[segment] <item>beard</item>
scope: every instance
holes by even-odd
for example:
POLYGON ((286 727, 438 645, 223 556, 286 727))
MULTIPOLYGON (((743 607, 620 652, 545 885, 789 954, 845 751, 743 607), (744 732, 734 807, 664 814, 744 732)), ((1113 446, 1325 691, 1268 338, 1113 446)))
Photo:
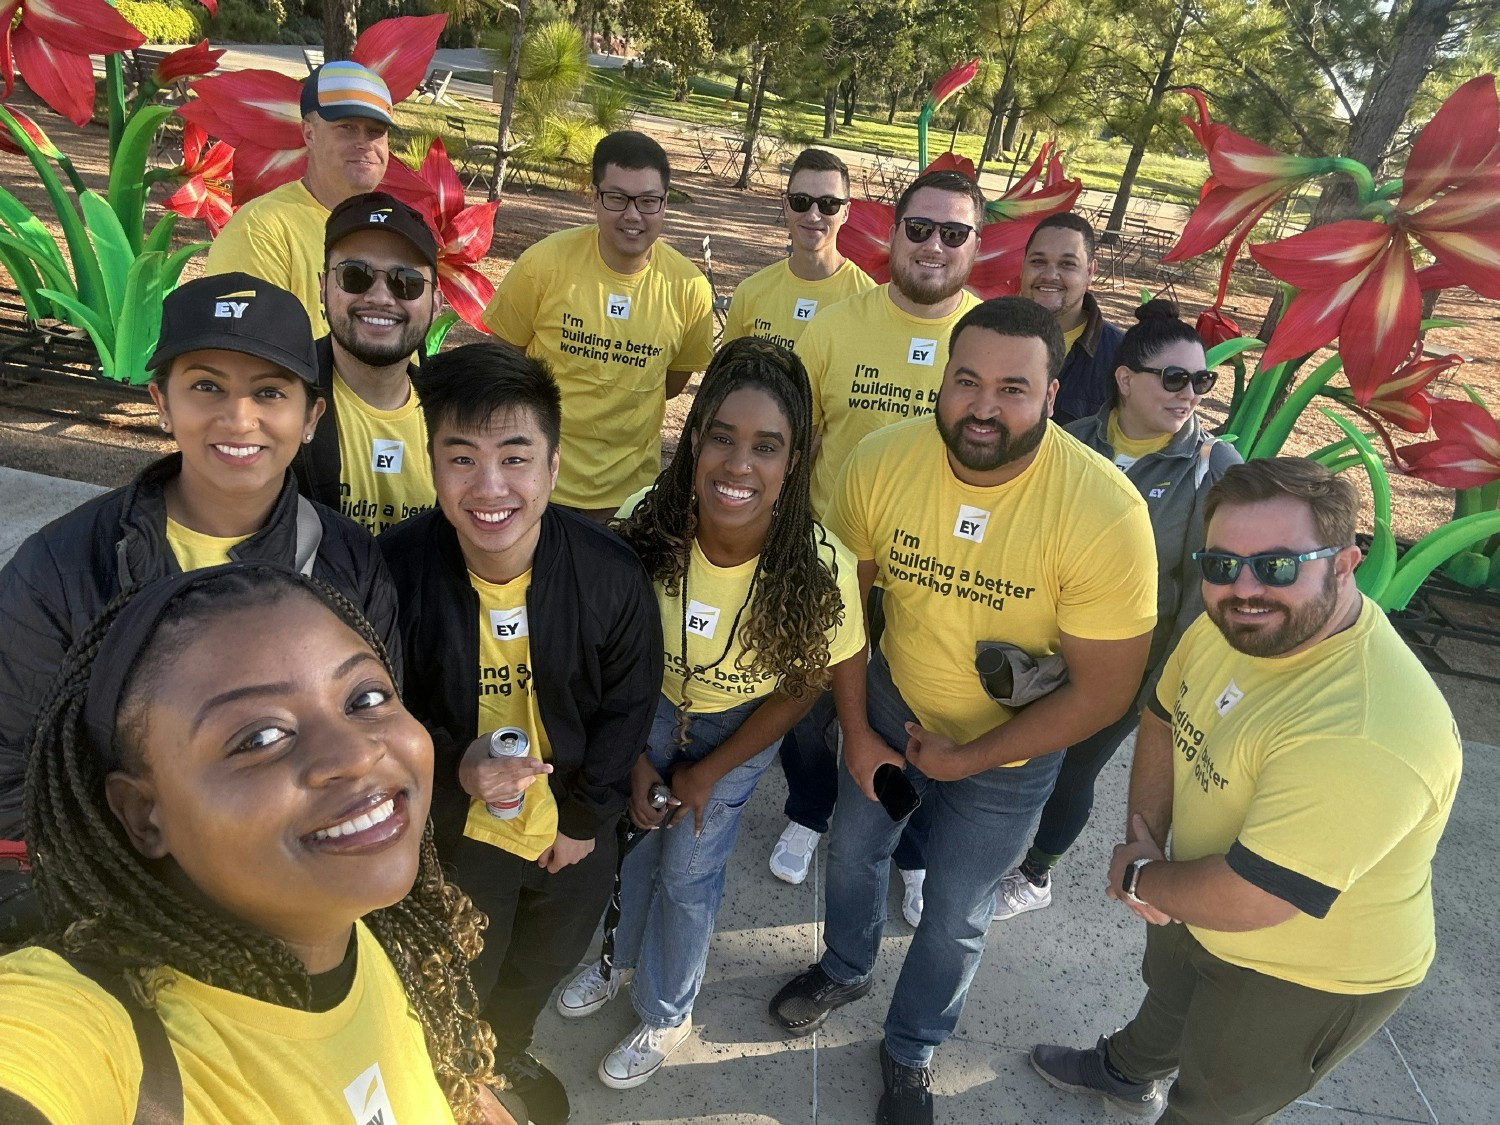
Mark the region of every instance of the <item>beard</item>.
POLYGON ((1297 607, 1290 607, 1268 598, 1229 598, 1205 604, 1205 611, 1229 644, 1239 652, 1255 657, 1276 657, 1300 647, 1327 625, 1337 608, 1338 594, 1336 577, 1332 565, 1326 567, 1326 578, 1317 597, 1297 607), (1268 609, 1282 616, 1279 624, 1254 625, 1231 621, 1227 616, 1231 610, 1268 609))
MULTIPOLYGON (((350 309, 336 314, 330 310, 329 317, 330 331, 335 340, 358 361, 371 367, 388 367, 407 360, 415 353, 425 337, 427 327, 407 318, 397 339, 389 343, 376 343, 362 338, 359 322, 350 309)), ((390 316, 395 314, 382 311, 381 315, 390 316)))
POLYGON ((896 288, 909 300, 918 305, 933 305, 942 302, 961 290, 967 278, 968 271, 953 269, 935 277, 903 260, 892 256, 890 260, 891 279, 896 288))
POLYGON ((968 470, 981 473, 996 470, 1034 452, 1039 446, 1045 434, 1049 419, 1045 412, 1035 425, 1014 435, 1005 425, 997 420, 982 420, 970 415, 962 417, 951 427, 944 422, 940 404, 935 416, 938 430, 948 450, 958 462, 968 470), (970 423, 994 425, 1000 439, 993 445, 982 445, 971 442, 963 434, 964 427, 970 423))

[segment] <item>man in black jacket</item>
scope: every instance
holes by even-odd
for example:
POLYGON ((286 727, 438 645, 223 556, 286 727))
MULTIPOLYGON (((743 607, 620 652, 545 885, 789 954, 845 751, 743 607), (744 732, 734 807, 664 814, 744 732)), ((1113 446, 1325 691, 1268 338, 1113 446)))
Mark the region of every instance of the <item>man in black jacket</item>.
POLYGON ((405 704, 431 730, 435 746, 434 818, 441 852, 456 868, 458 882, 490 919, 483 953, 470 967, 483 1011, 497 1035, 496 1068, 516 1085, 536 1125, 566 1122, 569 1100, 557 1077, 528 1053, 535 1020, 556 983, 581 960, 608 899, 616 867, 616 823, 629 795, 631 769, 645 744, 662 682, 662 647, 658 607, 644 569, 623 541, 584 518, 548 504, 559 466, 560 394, 545 366, 502 344, 481 342, 431 359, 416 382, 428 429, 438 507, 389 530, 378 540, 396 581, 406 665, 405 704), (522 757, 491 757, 492 734, 519 731, 528 752, 522 757))
POLYGON ((300 489, 307 496, 340 511, 375 535, 432 506, 434 498, 424 422, 410 377, 416 369, 410 358, 422 348, 428 329, 444 305, 437 287, 437 244, 430 227, 418 212, 383 192, 369 192, 346 199, 331 212, 325 228, 325 270, 319 282, 330 333, 317 341, 318 387, 328 407, 314 437, 294 463, 300 489))

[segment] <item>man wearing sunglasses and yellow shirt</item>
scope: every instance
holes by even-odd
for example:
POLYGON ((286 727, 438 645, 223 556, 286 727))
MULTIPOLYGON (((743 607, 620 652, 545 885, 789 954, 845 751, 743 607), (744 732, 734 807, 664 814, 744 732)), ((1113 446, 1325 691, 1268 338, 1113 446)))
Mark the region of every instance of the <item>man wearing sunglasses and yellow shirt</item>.
POLYGON ((1301 1096, 1379 1029, 1424 977, 1435 955, 1431 864, 1459 785, 1462 752, 1453 717, 1437 686, 1380 610, 1356 588, 1358 493, 1352 484, 1308 459, 1259 459, 1229 469, 1205 499, 1206 548, 1196 553, 1206 610, 1174 649, 1142 720, 1133 761, 1126 841, 1114 849, 1107 892, 1149 923, 1142 974, 1149 990, 1135 1019, 1088 1050, 1038 1045, 1031 1064, 1052 1086, 1099 1094, 1116 1107, 1145 1117, 1167 1107, 1161 1123, 1264 1121, 1301 1096))
POLYGON ((560 231, 527 248, 503 278, 483 316, 484 324, 503 341, 548 364, 563 393, 561 465, 552 501, 601 522, 613 516, 623 500, 653 483, 660 468, 660 432, 667 399, 681 393, 693 373, 706 367, 713 354, 712 294, 706 278, 684 255, 660 240, 667 212, 670 166, 663 147, 640 131, 611 132, 596 145, 592 163, 594 224, 560 231))
POLYGON ((727 341, 743 336, 766 338, 791 350, 819 311, 876 286, 872 278, 838 251, 837 236, 848 217, 849 177, 847 166, 832 151, 809 147, 795 158, 782 200, 782 215, 788 229, 790 255, 755 273, 736 288, 728 314, 723 339, 727 341))
POLYGON ((319 285, 330 333, 317 341, 320 392, 328 405, 324 419, 293 465, 301 492, 338 510, 374 535, 434 505, 435 493, 427 448, 427 431, 411 380, 412 360, 443 303, 436 284, 437 241, 421 214, 386 193, 373 192, 352 196, 332 210, 325 228, 324 270, 319 285))

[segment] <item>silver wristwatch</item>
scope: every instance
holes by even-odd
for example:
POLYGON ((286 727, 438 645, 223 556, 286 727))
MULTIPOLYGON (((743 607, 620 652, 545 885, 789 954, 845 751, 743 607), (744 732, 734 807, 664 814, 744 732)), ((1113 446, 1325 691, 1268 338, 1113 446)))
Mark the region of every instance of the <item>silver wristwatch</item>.
POLYGON ((1148 858, 1140 858, 1129 863, 1122 874, 1121 889, 1123 895, 1128 901, 1144 905, 1144 901, 1135 894, 1141 870, 1152 861, 1148 858))

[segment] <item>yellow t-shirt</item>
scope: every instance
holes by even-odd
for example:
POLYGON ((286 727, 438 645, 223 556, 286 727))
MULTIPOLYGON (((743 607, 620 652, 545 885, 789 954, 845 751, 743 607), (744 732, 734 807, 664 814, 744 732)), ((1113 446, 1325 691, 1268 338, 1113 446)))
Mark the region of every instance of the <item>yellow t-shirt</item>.
POLYGON ((366 403, 334 371, 333 396, 337 419, 341 466, 340 495, 342 512, 375 536, 404 519, 433 507, 436 502, 425 421, 416 394, 409 393, 406 403, 394 410, 381 410, 366 403))
MULTIPOLYGON (((506 584, 489 583, 470 572, 468 577, 479 598, 478 731, 487 733, 508 725, 528 732, 530 757, 551 761, 550 744, 538 710, 529 647, 529 625, 526 598, 532 579, 531 569, 506 584)), ((554 843, 558 828, 558 808, 546 776, 541 776, 524 791, 522 810, 512 819, 497 819, 481 800, 471 800, 463 835, 493 845, 532 861, 554 843)))
POLYGON ((1430 866, 1459 784, 1462 750, 1452 715, 1438 688, 1374 603, 1365 598, 1357 624, 1303 652, 1284 658, 1255 658, 1234 651, 1206 615, 1194 622, 1168 660, 1157 690, 1156 705, 1172 724, 1175 749, 1171 853, 1176 861, 1228 853, 1236 841, 1258 857, 1340 892, 1323 919, 1302 912, 1278 926, 1238 934, 1190 928, 1206 950, 1225 961, 1307 987, 1342 994, 1367 994, 1413 986, 1424 978, 1435 952, 1430 866))
POLYGON ((166 539, 182 571, 187 572, 225 564, 231 561, 229 551, 250 536, 228 537, 217 537, 195 531, 168 517, 165 530, 166 539))
POLYGON ((746 335, 768 339, 789 349, 794 348, 803 331, 820 310, 875 287, 876 281, 848 259, 829 277, 814 281, 803 280, 791 272, 789 260, 782 260, 762 269, 741 283, 734 291, 723 336, 724 342, 746 335))
POLYGON ((713 354, 712 294, 705 276, 684 256, 663 241, 656 241, 648 267, 634 275, 617 274, 605 264, 598 250, 598 227, 591 225, 558 232, 529 247, 504 276, 483 316, 484 323, 500 338, 549 363, 563 395, 561 466, 552 501, 573 507, 600 508, 619 504, 633 492, 652 483, 660 468, 660 432, 665 410, 665 387, 667 371, 695 371, 706 367, 713 354))
POLYGON ((1087 326, 1087 321, 1086 319, 1073 329, 1064 331, 1064 355, 1067 355, 1082 336, 1087 326))
MULTIPOLYGON (((330 1011, 314 1013, 268 1003, 168 972, 156 1004, 181 1074, 186 1125, 225 1125, 248 1122, 453 1122, 453 1117, 434 1076, 423 1033, 387 955, 362 924, 357 924, 358 966, 349 994, 330 1011)), ((134 1118, 142 1068, 139 1046, 128 1014, 114 998, 50 951, 30 947, 0 958, 0 1043, 0 1087, 21 1097, 55 1125, 128 1125, 134 1118)))
POLYGON ((828 518, 840 469, 863 437, 886 426, 933 410, 947 360, 950 331, 957 320, 980 300, 965 290, 957 310, 941 320, 909 316, 890 299, 888 283, 860 294, 824 311, 800 338, 796 351, 807 366, 812 392, 813 424, 822 434, 822 443, 811 478, 812 505, 819 518, 828 518))
MULTIPOLYGON (((662 616, 665 660, 661 693, 674 703, 681 702, 687 665, 706 668, 687 686, 690 713, 717 713, 773 693, 778 688, 778 677, 747 671, 739 666, 742 657, 748 666, 750 653, 741 641, 751 608, 747 601, 759 556, 733 567, 718 567, 708 560, 695 540, 692 547, 685 590, 669 598, 660 583, 652 582, 662 616), (738 615, 740 633, 729 639, 738 615), (682 649, 684 629, 687 641, 686 662, 682 649), (688 598, 684 617, 683 594, 688 598)), ((864 645, 864 621, 855 559, 834 534, 821 527, 820 559, 833 570, 845 611, 841 620, 829 631, 829 668, 857 654, 864 645)), ((629 498, 618 512, 621 519, 629 515, 647 490, 642 490, 629 498)))
POLYGON ((299 180, 283 185, 247 203, 237 211, 210 246, 204 264, 204 276, 238 271, 261 277, 295 294, 307 310, 315 340, 330 332, 324 316, 318 279, 324 268, 324 235, 329 212, 299 180))
POLYGON ((986 696, 974 667, 977 641, 1006 641, 1037 657, 1059 651, 1059 633, 1085 639, 1118 640, 1149 634, 1156 620, 1157 562, 1147 507, 1134 486, 1101 458, 1054 424, 1048 426, 1034 462, 1006 484, 980 488, 961 483, 953 474, 933 418, 917 418, 866 437, 846 463, 828 523, 858 559, 876 562, 876 583, 885 590, 886 628, 880 643, 896 685, 924 726, 964 743, 1006 722, 1012 713, 986 696))
POLYGON ((1142 457, 1165 449, 1175 435, 1170 433, 1144 439, 1134 439, 1127 437, 1119 427, 1117 410, 1111 410, 1107 425, 1107 438, 1114 451, 1114 463, 1122 470, 1128 469, 1142 457))

